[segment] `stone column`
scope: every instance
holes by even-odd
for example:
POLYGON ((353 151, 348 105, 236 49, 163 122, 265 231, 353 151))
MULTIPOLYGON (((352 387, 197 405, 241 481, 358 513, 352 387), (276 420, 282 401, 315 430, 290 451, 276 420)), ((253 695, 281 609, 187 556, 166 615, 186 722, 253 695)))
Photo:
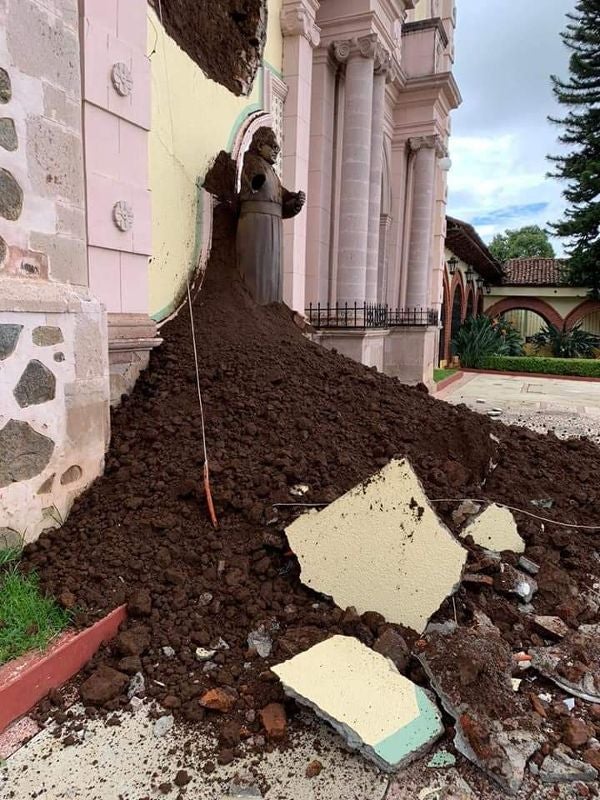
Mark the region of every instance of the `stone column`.
MULTIPOLYGON (((281 15, 281 26, 284 37, 283 44, 283 78, 289 89, 283 117, 283 185, 293 191, 307 191, 309 171, 311 101, 313 50, 320 42, 320 30, 315 24, 315 15, 318 8, 318 0, 284 0, 281 15)), ((306 267, 307 209, 284 224, 283 261, 283 292, 285 303, 303 314, 305 305, 306 267)))
POLYGON ((390 68, 391 58, 390 53, 379 46, 376 56, 372 106, 372 125, 370 167, 369 213, 365 301, 370 302, 376 302, 378 298, 378 265, 379 261, 381 193, 383 162, 383 147, 385 99, 385 87, 390 68))
POLYGON ((389 261, 388 257, 389 239, 389 235, 391 227, 392 219, 389 214, 381 214, 380 218, 379 231, 378 266, 377 302, 385 304, 387 302, 389 282, 389 261))
POLYGON ((436 187, 436 159, 441 150, 441 141, 437 135, 410 138, 409 145, 414 154, 413 183, 413 198, 410 231, 406 296, 406 308, 428 308, 429 296, 433 226, 433 206, 436 187))
POLYGON ((336 59, 346 65, 345 94, 341 186, 340 223, 337 280, 337 297, 339 302, 363 302, 365 298, 369 225, 371 148, 373 102, 374 60, 377 50, 377 34, 370 34, 358 39, 335 42, 333 46, 336 59))
POLYGON ((328 48, 321 47, 315 50, 313 56, 313 78, 309 172, 307 199, 306 223, 311 235, 307 237, 306 254, 306 303, 328 302, 329 293, 331 234, 333 207, 332 192, 335 124, 336 86, 335 67, 328 48))

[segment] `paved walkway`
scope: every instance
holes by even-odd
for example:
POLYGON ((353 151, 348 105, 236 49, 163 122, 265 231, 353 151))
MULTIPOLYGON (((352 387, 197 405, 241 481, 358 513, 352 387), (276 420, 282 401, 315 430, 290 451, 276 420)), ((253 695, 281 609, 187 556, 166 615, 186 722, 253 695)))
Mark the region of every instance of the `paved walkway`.
POLYGON ((473 410, 487 414, 500 412, 496 418, 506 423, 523 425, 539 432, 553 431, 562 438, 588 436, 600 444, 600 382, 567 380, 553 377, 531 376, 506 376, 487 374, 465 373, 462 378, 441 391, 435 396, 452 404, 465 404, 473 410))
MULTIPOLYGON (((71 707, 72 729, 60 732, 52 723, 0 764, 0 798, 19 800, 205 800, 232 800, 236 798, 275 800, 504 800, 507 796, 475 767, 459 756, 457 768, 433 769, 428 767, 429 755, 393 776, 383 774, 361 756, 350 752, 329 727, 305 713, 292 733, 287 747, 260 754, 251 753, 227 766, 217 766, 214 761, 214 743, 197 729, 178 723, 157 737, 155 730, 156 721, 150 715, 151 704, 144 704, 136 714, 114 713, 111 726, 101 719, 92 721, 83 716, 79 705, 71 707), (318 776, 308 779, 305 769, 316 757, 324 767, 318 776), (245 789, 236 789, 236 774, 245 780, 245 789)), ((553 786, 537 786, 528 772, 524 785, 514 800, 579 800, 578 786, 563 785, 557 795, 553 786)))

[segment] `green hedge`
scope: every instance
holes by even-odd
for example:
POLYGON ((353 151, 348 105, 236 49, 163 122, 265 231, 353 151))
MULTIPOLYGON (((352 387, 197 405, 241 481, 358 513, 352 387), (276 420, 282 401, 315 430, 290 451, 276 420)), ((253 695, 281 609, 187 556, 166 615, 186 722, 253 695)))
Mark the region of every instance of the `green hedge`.
POLYGON ((483 360, 478 367, 482 369, 544 374, 576 376, 600 378, 600 359, 574 359, 526 356, 522 357, 500 356, 492 356, 483 360))

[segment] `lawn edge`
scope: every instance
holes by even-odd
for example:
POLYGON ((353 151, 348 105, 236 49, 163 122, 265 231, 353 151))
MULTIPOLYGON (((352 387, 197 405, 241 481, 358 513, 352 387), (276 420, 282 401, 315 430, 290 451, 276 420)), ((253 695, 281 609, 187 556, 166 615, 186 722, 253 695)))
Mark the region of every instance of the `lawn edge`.
POLYGON ((511 377, 521 377, 577 381, 593 382, 597 383, 600 382, 600 377, 592 377, 569 375, 564 375, 552 373, 511 371, 507 370, 493 370, 465 368, 460 368, 463 374, 484 374, 511 377))
POLYGON ((57 641, 44 652, 29 653, 0 667, 0 734, 11 724, 29 711, 54 688, 58 688, 73 677, 93 656, 103 643, 115 637, 120 626, 126 618, 126 605, 115 609, 93 625, 77 633, 67 632, 60 635, 57 641))
POLYGON ((464 377, 464 373, 462 367, 460 370, 438 382, 435 384, 436 388, 436 393, 442 390, 457 381, 464 377))

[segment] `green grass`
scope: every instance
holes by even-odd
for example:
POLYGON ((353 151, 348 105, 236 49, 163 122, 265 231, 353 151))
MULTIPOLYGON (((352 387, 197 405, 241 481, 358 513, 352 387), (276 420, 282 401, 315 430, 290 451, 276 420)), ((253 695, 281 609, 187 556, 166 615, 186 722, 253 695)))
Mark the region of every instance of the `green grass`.
POLYGON ((449 368, 447 369, 434 369, 433 374, 434 381, 437 383, 449 377, 454 374, 459 370, 455 369, 449 368))
POLYGON ((519 357, 503 356, 492 356, 483 360, 478 367, 482 369, 532 373, 536 374, 576 376, 600 378, 600 359, 577 359, 530 356, 519 357))
POLYGON ((11 564, 18 562, 20 555, 21 549, 16 547, 12 547, 14 548, 9 548, 0 550, 0 568, 5 567, 11 564))
POLYGON ((5 663, 33 649, 41 650, 70 623, 70 614, 58 606, 53 599, 46 597, 41 593, 37 576, 33 574, 26 575, 19 572, 16 565, 19 555, 19 551, 0 551, 0 600, 0 664, 5 663))

